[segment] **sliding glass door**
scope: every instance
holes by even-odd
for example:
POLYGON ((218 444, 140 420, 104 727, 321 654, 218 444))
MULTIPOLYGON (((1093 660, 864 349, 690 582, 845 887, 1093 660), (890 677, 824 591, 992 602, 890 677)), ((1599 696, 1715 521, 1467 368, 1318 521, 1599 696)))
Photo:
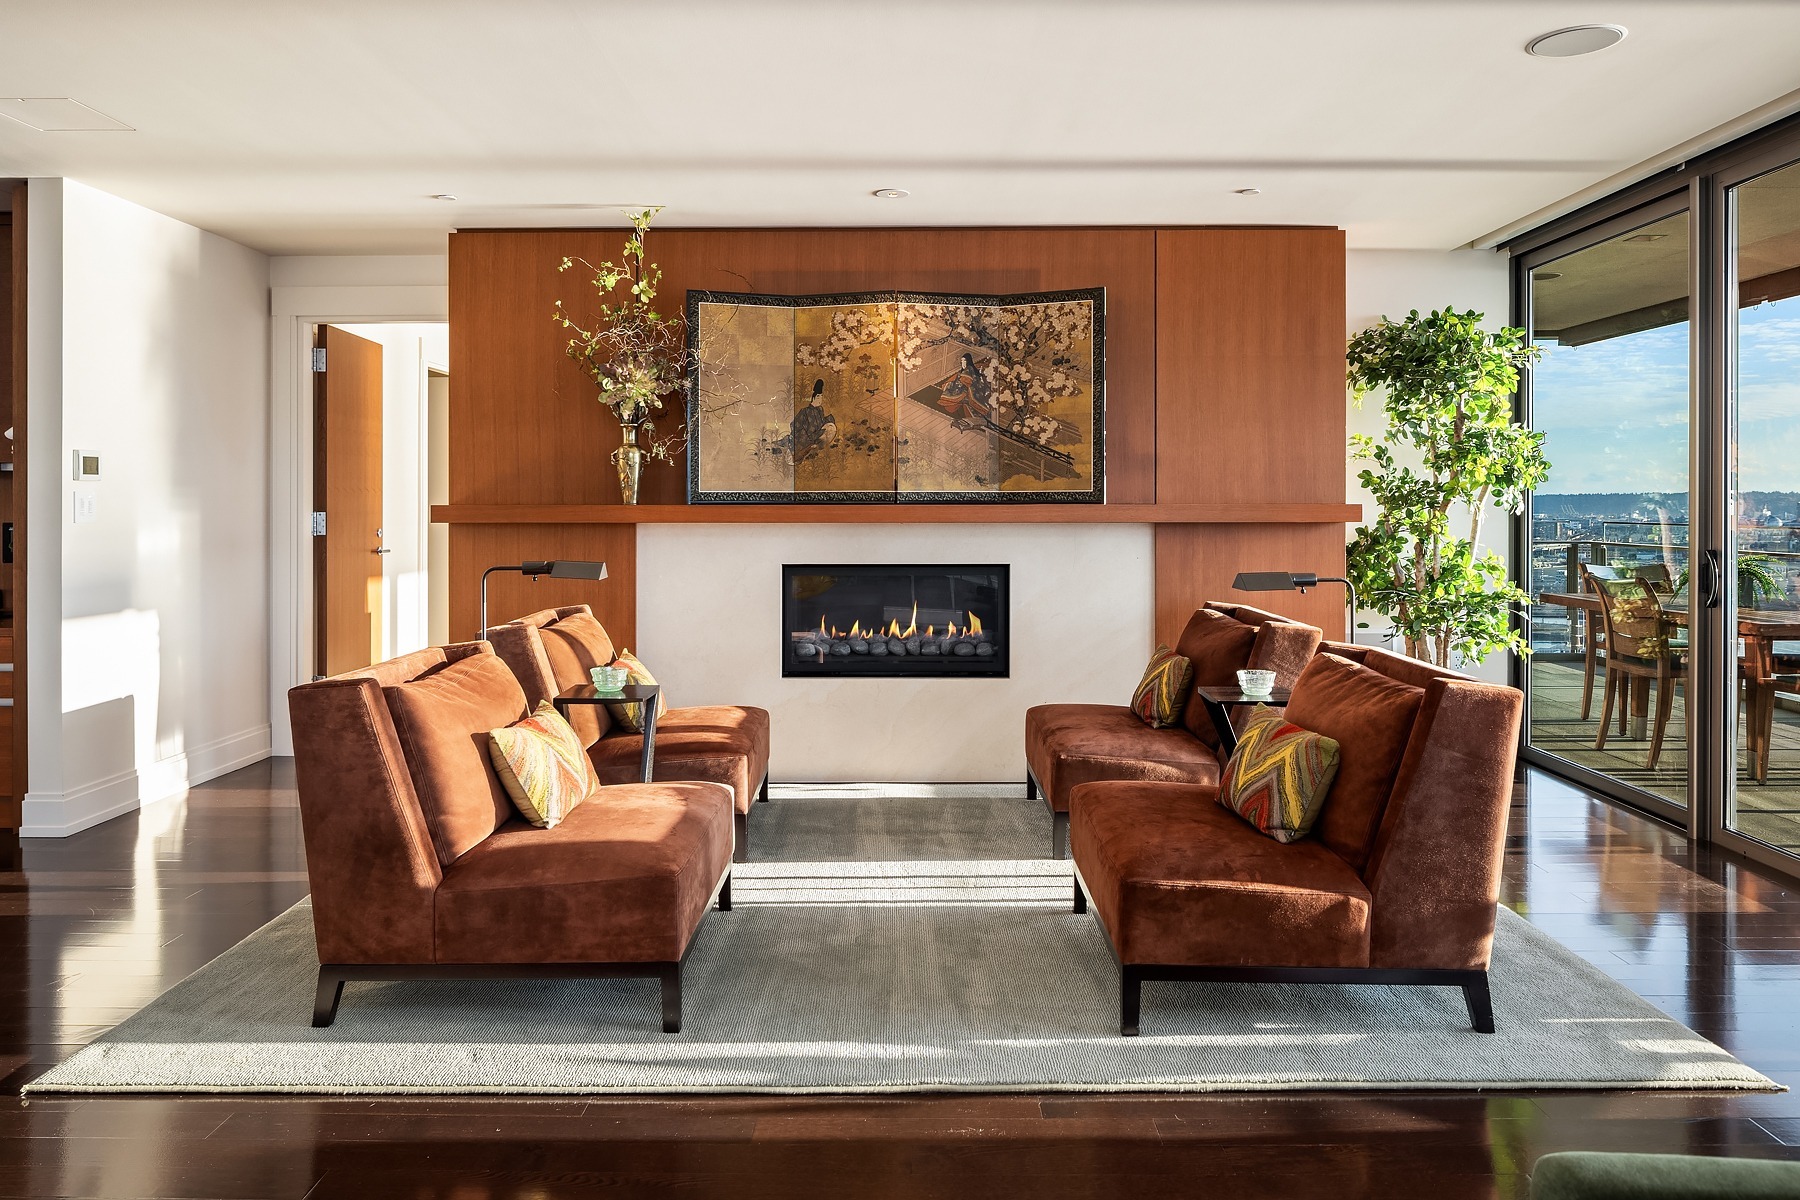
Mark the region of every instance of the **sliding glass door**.
POLYGON ((1722 818, 1723 828, 1788 854, 1800 854, 1800 561, 1800 163, 1788 163, 1725 188, 1727 267, 1727 433, 1731 570, 1735 584, 1727 627, 1735 630, 1739 651, 1735 712, 1740 750, 1730 775, 1722 818))
POLYGON ((1515 322, 1525 325, 1543 353, 1521 387, 1522 417, 1544 434, 1552 471, 1516 527, 1517 579, 1533 596, 1527 617, 1533 654, 1516 668, 1527 697, 1525 759, 1682 824, 1693 837, 1800 874, 1800 122, 1799 118, 1658 177, 1514 243, 1515 322))
POLYGON ((1690 569, 1690 236, 1687 210, 1664 205, 1615 222, 1612 228, 1540 256, 1528 272, 1530 334, 1542 353, 1530 380, 1530 422, 1544 434, 1551 475, 1532 500, 1528 528, 1531 656, 1526 666, 1529 707, 1528 744, 1570 772, 1608 790, 1627 789, 1647 805, 1684 819, 1689 795, 1688 683, 1693 657, 1685 623, 1690 569))

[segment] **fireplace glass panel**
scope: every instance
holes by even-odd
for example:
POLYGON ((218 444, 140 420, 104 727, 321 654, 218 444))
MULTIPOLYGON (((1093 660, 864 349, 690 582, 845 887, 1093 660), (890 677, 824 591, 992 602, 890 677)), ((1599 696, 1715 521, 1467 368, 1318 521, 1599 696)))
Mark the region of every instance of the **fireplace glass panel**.
POLYGON ((1002 677, 1008 676, 1009 570, 1005 565, 790 565, 783 568, 783 676, 947 677, 952 676, 1002 677))

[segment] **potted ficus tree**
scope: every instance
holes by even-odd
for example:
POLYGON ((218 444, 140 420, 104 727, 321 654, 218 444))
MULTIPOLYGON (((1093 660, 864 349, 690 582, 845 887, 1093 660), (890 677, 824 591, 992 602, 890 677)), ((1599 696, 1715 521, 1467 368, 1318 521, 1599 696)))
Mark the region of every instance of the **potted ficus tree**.
POLYGON ((560 299, 555 302, 553 319, 572 334, 564 349, 599 388, 598 400, 610 410, 621 426, 622 444, 611 456, 617 470, 623 504, 637 504, 641 463, 645 456, 671 463, 685 433, 681 429, 658 438, 655 421, 664 408, 664 398, 682 389, 688 372, 683 317, 662 315, 653 305, 661 278, 661 268, 645 259, 645 236, 658 209, 650 208, 628 213, 632 226, 620 263, 605 261, 596 266, 578 257, 563 257, 558 271, 566 272, 579 264, 588 270, 598 298, 597 317, 590 328, 571 316, 560 299))
POLYGON ((1382 390, 1387 421, 1381 437, 1358 434, 1351 438, 1352 458, 1369 464, 1358 476, 1375 501, 1375 520, 1358 528, 1347 550, 1348 574, 1368 607, 1391 621, 1408 654, 1442 666, 1479 662, 1497 649, 1530 650, 1511 620, 1513 608, 1529 603, 1529 596, 1510 581, 1502 557, 1479 546, 1483 522, 1490 509, 1520 512, 1528 495, 1547 477, 1550 466, 1543 453, 1543 436, 1514 420, 1513 398, 1521 370, 1540 354, 1520 328, 1483 329, 1481 313, 1445 310, 1394 321, 1386 319, 1352 337, 1347 351, 1348 379, 1357 405, 1370 391, 1382 390))

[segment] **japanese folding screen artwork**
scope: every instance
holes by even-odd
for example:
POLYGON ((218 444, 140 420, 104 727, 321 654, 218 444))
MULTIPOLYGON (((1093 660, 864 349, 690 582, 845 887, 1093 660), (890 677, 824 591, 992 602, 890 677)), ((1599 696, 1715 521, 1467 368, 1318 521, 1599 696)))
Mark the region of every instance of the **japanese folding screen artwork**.
POLYGON ((1005 296, 954 296, 897 292, 793 297, 689 291, 687 315, 692 365, 689 401, 690 498, 695 502, 1102 502, 1104 495, 1104 288, 1005 296))

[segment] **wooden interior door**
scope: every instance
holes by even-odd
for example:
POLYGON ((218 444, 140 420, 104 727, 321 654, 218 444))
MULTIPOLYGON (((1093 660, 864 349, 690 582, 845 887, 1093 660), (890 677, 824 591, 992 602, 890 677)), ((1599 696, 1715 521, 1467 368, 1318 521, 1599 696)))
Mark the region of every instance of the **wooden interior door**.
POLYGON ((331 326, 320 326, 316 346, 324 351, 323 370, 315 370, 314 512, 324 514, 322 535, 314 517, 314 562, 317 675, 328 676, 368 666, 381 657, 383 619, 382 522, 382 346, 331 326))

